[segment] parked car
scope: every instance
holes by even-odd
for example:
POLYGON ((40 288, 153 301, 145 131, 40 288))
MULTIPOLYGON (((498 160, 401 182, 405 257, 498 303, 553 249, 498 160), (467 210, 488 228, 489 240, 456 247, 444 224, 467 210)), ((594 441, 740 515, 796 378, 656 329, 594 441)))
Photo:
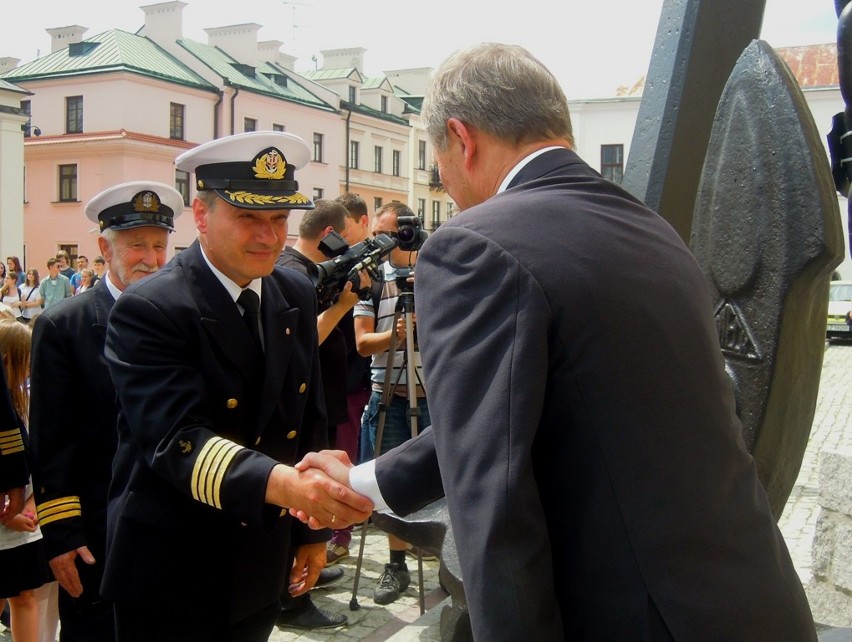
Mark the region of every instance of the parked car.
POLYGON ((848 321, 848 316, 852 307, 852 281, 831 281, 829 287, 829 295, 827 325, 826 335, 828 339, 852 339, 852 326, 848 321))

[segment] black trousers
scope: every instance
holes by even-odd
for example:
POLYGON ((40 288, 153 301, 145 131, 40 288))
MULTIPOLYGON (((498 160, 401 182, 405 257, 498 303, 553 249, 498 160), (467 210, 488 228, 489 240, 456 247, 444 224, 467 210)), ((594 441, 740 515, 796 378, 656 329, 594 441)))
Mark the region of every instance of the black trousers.
POLYGON ((179 605, 170 605, 148 601, 144 607, 133 603, 115 602, 115 617, 118 642, 267 642, 280 611, 280 603, 277 602, 240 621, 232 623, 223 620, 221 613, 210 612, 210 619, 199 623, 196 613, 189 619, 186 613, 179 610, 179 605))
POLYGON ((103 574, 103 563, 104 555, 99 555, 94 565, 85 564, 78 556, 76 566, 84 590, 79 598, 74 598, 62 588, 58 588, 58 608, 60 620, 60 642, 111 642, 115 640, 115 630, 113 604, 100 596, 99 589, 103 574))

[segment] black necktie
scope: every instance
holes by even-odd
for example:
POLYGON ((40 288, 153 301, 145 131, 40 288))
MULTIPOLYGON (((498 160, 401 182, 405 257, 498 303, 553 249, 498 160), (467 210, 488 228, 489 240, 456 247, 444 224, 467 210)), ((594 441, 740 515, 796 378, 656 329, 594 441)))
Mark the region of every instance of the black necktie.
POLYGON ((259 297, 255 292, 249 289, 246 289, 241 292, 236 302, 244 309, 243 318, 253 339, 258 350, 262 354, 263 350, 259 332, 258 312, 259 306, 259 297))

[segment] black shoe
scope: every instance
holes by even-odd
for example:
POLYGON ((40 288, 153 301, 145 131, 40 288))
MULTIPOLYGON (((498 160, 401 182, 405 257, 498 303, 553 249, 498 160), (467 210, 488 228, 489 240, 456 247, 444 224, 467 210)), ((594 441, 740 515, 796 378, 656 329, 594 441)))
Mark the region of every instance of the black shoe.
POLYGON ((374 603, 382 605, 389 604, 397 600, 402 592, 406 590, 410 583, 410 575, 407 568, 400 568, 400 565, 395 563, 387 563, 383 573, 380 577, 376 588, 374 591, 374 603))
POLYGON ((340 567, 326 567, 321 570, 318 580, 312 588, 313 589, 327 588, 341 582, 344 577, 344 569, 340 567))
POLYGON ((282 611, 277 620, 277 626, 283 628, 288 628, 310 630, 332 628, 341 626, 347 623, 348 619, 346 615, 338 614, 329 611, 319 607, 310 602, 306 609, 300 609, 296 611, 282 611))

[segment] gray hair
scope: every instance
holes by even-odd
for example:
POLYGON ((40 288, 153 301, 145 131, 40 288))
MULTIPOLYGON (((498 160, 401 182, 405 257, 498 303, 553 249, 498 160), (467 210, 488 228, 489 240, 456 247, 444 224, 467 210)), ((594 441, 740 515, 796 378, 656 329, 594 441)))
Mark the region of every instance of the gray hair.
POLYGON ((566 138, 573 147, 574 142, 567 99, 558 82, 551 72, 527 50, 519 46, 496 43, 482 43, 455 53, 445 60, 434 73, 425 97, 421 113, 429 137, 439 150, 445 150, 448 142, 447 121, 454 118, 503 140, 516 144, 566 138))

